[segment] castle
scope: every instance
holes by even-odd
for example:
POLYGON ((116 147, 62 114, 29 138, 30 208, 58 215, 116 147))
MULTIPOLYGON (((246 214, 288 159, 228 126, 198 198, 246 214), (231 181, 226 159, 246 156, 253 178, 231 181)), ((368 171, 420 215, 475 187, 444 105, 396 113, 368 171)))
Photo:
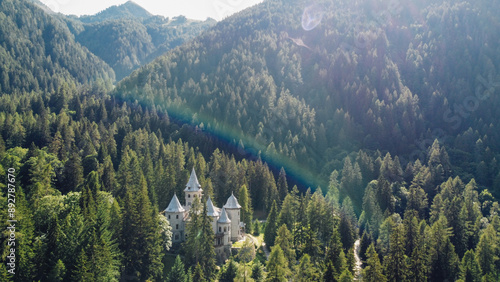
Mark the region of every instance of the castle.
MULTIPOLYGON (((233 193, 228 199, 222 209, 215 207, 209 196, 206 203, 207 207, 207 214, 211 219, 212 226, 215 236, 214 246, 217 253, 229 252, 233 241, 238 241, 242 236, 242 230, 244 223, 240 221, 240 211, 241 207, 233 193)), ((201 199, 203 197, 201 186, 198 181, 194 168, 193 168, 188 182, 184 190, 186 206, 182 206, 175 194, 164 212, 172 228, 172 242, 177 243, 185 241, 188 235, 186 232, 186 222, 189 221, 189 210, 192 205, 195 198, 201 199)))

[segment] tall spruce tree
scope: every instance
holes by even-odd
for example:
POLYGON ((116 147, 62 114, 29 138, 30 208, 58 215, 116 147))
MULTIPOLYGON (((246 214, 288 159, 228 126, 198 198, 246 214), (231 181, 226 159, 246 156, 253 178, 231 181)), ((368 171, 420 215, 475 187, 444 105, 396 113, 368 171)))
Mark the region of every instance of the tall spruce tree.
POLYGON ((267 246, 270 247, 274 246, 278 228, 277 225, 278 224, 277 220, 278 210, 277 206, 276 201, 273 201, 269 215, 268 215, 264 231, 264 242, 265 240, 267 246))

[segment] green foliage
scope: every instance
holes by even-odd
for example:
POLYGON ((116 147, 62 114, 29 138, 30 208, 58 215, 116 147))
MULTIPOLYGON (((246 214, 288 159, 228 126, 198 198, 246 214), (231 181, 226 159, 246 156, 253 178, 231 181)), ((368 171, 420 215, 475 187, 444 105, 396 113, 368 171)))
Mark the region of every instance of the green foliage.
POLYGON ((264 242, 265 240, 267 246, 271 247, 274 246, 278 228, 277 223, 278 225, 277 218, 278 210, 277 206, 276 201, 274 201, 271 207, 270 213, 269 214, 267 218, 264 233, 264 242))
POLYGON ((279 245, 273 247, 267 263, 267 270, 268 272, 265 281, 288 281, 287 277, 289 276, 289 271, 288 263, 279 245))
POLYGON ((180 260, 180 256, 177 255, 175 261, 175 262, 166 279, 167 282, 186 282, 187 280, 187 275, 184 266, 181 259, 180 260))

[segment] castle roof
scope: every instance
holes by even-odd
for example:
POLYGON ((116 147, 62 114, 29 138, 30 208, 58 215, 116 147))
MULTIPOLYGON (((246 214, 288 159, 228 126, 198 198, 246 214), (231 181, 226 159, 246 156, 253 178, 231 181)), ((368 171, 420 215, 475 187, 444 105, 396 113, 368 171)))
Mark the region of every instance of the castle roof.
POLYGON ((186 185, 186 189, 185 187, 184 192, 195 192, 202 191, 201 186, 198 181, 194 168, 193 166, 193 168, 188 182, 186 185))
POLYGON ((233 193, 232 194, 228 199, 225 205, 224 204, 224 208, 229 209, 237 209, 241 208, 241 207, 238 202, 236 198, 233 193))
POLYGON ((220 216, 218 222, 221 223, 230 223, 231 221, 227 215, 225 208, 223 208, 220 216))
POLYGON ((217 210, 214 206, 210 197, 209 195, 207 202, 207 215, 210 216, 215 217, 219 216, 219 212, 217 210))
POLYGON ((185 210, 180 203, 176 195, 174 193, 174 195, 165 211, 166 212, 184 212, 185 210))

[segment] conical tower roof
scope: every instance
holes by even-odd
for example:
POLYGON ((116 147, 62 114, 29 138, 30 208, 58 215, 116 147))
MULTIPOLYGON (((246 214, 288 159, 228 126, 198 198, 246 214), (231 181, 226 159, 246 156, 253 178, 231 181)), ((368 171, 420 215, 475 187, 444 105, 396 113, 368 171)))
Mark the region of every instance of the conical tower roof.
POLYGON ((233 193, 232 194, 228 199, 225 205, 224 204, 224 208, 231 209, 237 209, 241 208, 241 207, 238 202, 236 198, 233 193))
POLYGON ((170 203, 166 209, 165 212, 184 212, 185 210, 180 203, 176 195, 174 194, 173 198, 172 198, 170 203))
POLYGON ((202 191, 201 186, 198 181, 194 168, 193 166, 193 168, 188 182, 186 185, 186 189, 185 187, 184 192, 195 192, 202 191))
POLYGON ((231 221, 227 215, 225 208, 223 208, 221 212, 221 214, 218 221, 220 223, 230 223, 231 221))
POLYGON ((219 215, 219 213, 214 206, 212 201, 211 200, 210 196, 209 195, 207 202, 207 215, 213 217, 218 217, 219 215))

